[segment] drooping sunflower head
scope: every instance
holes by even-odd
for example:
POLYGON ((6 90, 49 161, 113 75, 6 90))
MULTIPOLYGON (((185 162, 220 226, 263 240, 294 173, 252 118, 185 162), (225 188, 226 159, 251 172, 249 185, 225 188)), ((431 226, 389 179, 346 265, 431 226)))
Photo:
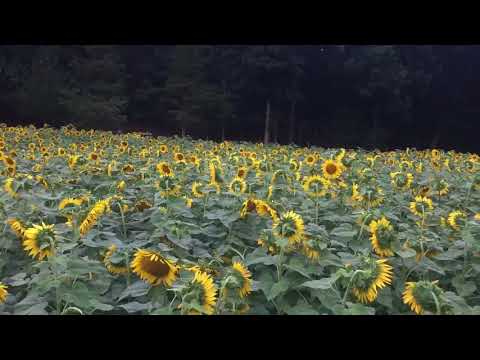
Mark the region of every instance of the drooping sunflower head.
POLYGON ((17 197, 17 193, 15 191, 13 187, 14 179, 12 178, 8 178, 5 180, 4 187, 4 191, 6 192, 13 198, 17 197))
POLYGON ((215 311, 217 294, 217 290, 212 277, 207 273, 200 271, 194 271, 194 278, 184 291, 184 293, 181 306, 182 310, 191 315, 197 315, 202 313, 208 315, 212 315, 215 311))
POLYGON ((134 166, 130 164, 125 164, 127 165, 123 166, 122 171, 127 174, 130 174, 135 172, 135 168, 134 166))
POLYGON ((454 230, 458 230, 465 225, 466 215, 465 213, 459 210, 457 210, 449 213, 447 222, 450 227, 454 230))
POLYGON ((397 172, 392 172, 391 174, 390 172, 391 180, 392 184, 396 189, 405 190, 410 188, 413 181, 413 174, 409 173, 397 172))
POLYGON ((26 230, 20 221, 16 219, 10 219, 6 221, 10 226, 12 230, 19 238, 23 239, 25 231, 26 230))
POLYGON ((429 198, 420 196, 416 196, 414 201, 410 202, 410 209, 412 213, 418 216, 422 217, 428 210, 432 210, 433 208, 432 200, 429 198))
POLYGON ((258 215, 263 217, 264 216, 270 216, 274 222, 278 219, 277 213, 269 204, 262 200, 256 199, 258 200, 254 200, 255 204, 255 209, 258 215))
POLYGON ((124 274, 128 273, 129 269, 128 270, 128 265, 125 254, 118 251, 116 245, 111 245, 108 250, 105 254, 103 262, 104 262, 105 266, 110 273, 118 275, 124 274))
POLYGON ((393 227, 389 221, 383 216, 379 221, 374 220, 370 223, 369 228, 372 237, 370 237, 373 250, 380 256, 385 257, 393 256, 394 254, 391 246, 394 239, 393 227))
POLYGON ((407 305, 417 314, 424 314, 426 310, 431 313, 436 313, 440 311, 438 307, 440 305, 439 300, 442 294, 442 289, 437 286, 438 281, 421 281, 417 282, 407 282, 403 294, 403 302, 407 305))
POLYGON ((242 205, 240 209, 240 215, 242 218, 246 216, 249 213, 256 211, 256 204, 255 199, 251 198, 245 200, 242 205))
POLYGON ((0 282, 0 303, 4 303, 5 302, 8 295, 7 286, 0 282))
POLYGON ((192 187, 192 194, 197 198, 202 198, 204 195, 203 191, 202 193, 203 184, 199 182, 193 182, 192 187))
POLYGON ((227 284, 224 291, 223 296, 226 296, 229 290, 236 292, 241 299, 249 295, 252 290, 252 286, 251 273, 245 265, 240 262, 234 262, 227 276, 231 276, 230 280, 227 284))
POLYGON ((441 196, 448 194, 449 190, 449 185, 444 179, 440 179, 434 183, 434 189, 437 194, 441 196))
POLYGON ((273 232, 276 237, 282 237, 287 238, 290 244, 298 243, 302 241, 304 237, 304 224, 303 220, 301 216, 292 211, 288 211, 282 215, 273 222, 273 232))
POLYGON ((74 207, 81 206, 84 201, 84 199, 82 198, 63 198, 59 204, 59 209, 62 210, 73 210, 74 207))
POLYGON ((47 225, 43 223, 39 225, 34 224, 31 228, 26 229, 24 233, 24 237, 23 246, 26 252, 33 258, 38 258, 40 261, 47 257, 54 255, 55 250, 56 234, 54 230, 54 225, 47 225))
POLYGON ((161 162, 156 165, 157 172, 158 171, 161 177, 174 177, 174 173, 168 163, 164 162, 161 162))
POLYGON ((233 193, 243 193, 246 191, 247 187, 246 181, 241 178, 237 177, 231 181, 231 182, 229 186, 229 191, 233 193))
POLYGON ((330 186, 330 182, 326 179, 322 177, 317 175, 313 175, 306 178, 304 182, 303 187, 304 191, 309 195, 315 197, 321 197, 325 195, 330 186))
POLYGON ((177 266, 166 259, 160 253, 148 250, 140 249, 135 252, 133 260, 131 264, 132 271, 138 275, 143 280, 154 286, 161 284, 171 287, 176 279, 178 270, 177 266))
POLYGON ((299 165, 298 161, 294 159, 290 159, 289 164, 289 169, 291 172, 295 172, 299 170, 299 165))
POLYGON ((341 175, 343 171, 343 167, 341 163, 337 161, 330 159, 325 161, 324 161, 322 165, 323 176, 327 179, 336 179, 341 176, 341 175))
POLYGON ((375 260, 374 258, 367 257, 362 260, 356 276, 352 278, 352 292, 359 301, 363 303, 371 303, 378 297, 378 289, 381 289, 391 284, 392 278, 392 267, 386 263, 386 259, 375 260))

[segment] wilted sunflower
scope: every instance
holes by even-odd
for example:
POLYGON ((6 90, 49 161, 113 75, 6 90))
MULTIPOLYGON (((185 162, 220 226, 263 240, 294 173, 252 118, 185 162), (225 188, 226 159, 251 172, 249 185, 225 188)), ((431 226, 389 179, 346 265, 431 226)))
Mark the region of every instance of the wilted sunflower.
POLYGON ((256 211, 256 204, 255 199, 251 198, 245 200, 242 205, 240 211, 240 217, 242 218, 244 217, 249 213, 256 211))
POLYGON ((5 302, 8 295, 7 286, 0 282, 0 303, 4 303, 5 302))
POLYGON ((244 193, 246 190, 247 186, 246 181, 239 177, 237 177, 233 179, 229 186, 229 191, 235 193, 244 193))
MULTIPOLYGON (((194 274, 194 278, 191 283, 188 290, 188 294, 185 296, 185 300, 192 301, 192 300, 202 307, 203 312, 208 315, 212 315, 214 313, 216 304, 217 290, 214 284, 213 278, 205 272, 197 271, 194 274)), ((195 315, 200 314, 195 310, 190 310, 189 313, 191 315, 195 315)))
POLYGON ((112 244, 114 245, 111 245, 106 253, 103 261, 108 271, 113 274, 117 274, 119 275, 123 274, 128 273, 128 266, 123 265, 123 266, 116 265, 111 261, 112 257, 116 251, 117 249, 116 245, 112 244))
POLYGON ((292 211, 288 211, 282 215, 273 222, 273 232, 276 237, 283 237, 287 238, 290 244, 301 242, 304 236, 304 224, 303 220, 301 216, 292 211))
POLYGON ((447 221, 451 228, 455 230, 460 230, 460 225, 458 221, 459 218, 463 218, 464 219, 466 218, 466 214, 464 212, 457 210, 456 211, 450 212, 448 216, 448 220, 447 221))
POLYGON ((372 258, 366 258, 363 262, 359 271, 352 281, 353 286, 352 292, 359 301, 363 303, 371 303, 378 297, 378 288, 382 289, 386 286, 391 284, 392 278, 392 267, 386 263, 387 259, 382 259, 376 260, 372 258))
POLYGON ((271 217, 274 222, 278 219, 277 212, 264 201, 262 200, 255 200, 255 207, 256 211, 259 216, 269 216, 271 217))
POLYGON ((162 177, 173 177, 174 175, 173 171, 167 162, 161 162, 156 165, 156 168, 159 173, 162 177))
POLYGON ((343 171, 343 167, 341 163, 331 159, 324 161, 322 165, 323 176, 327 179, 336 179, 341 176, 341 175, 343 171))
POLYGON ((439 280, 431 282, 427 281, 411 282, 406 283, 405 291, 403 293, 403 301, 405 304, 410 306, 411 310, 418 314, 422 314, 426 311, 424 310, 434 313, 438 311, 437 307, 437 303, 442 294, 442 290, 437 286, 439 280))
POLYGON ((23 246, 26 252, 34 258, 38 257, 38 260, 42 261, 45 257, 49 257, 53 255, 55 251, 55 247, 56 235, 54 229, 54 224, 50 225, 47 225, 43 223, 40 225, 33 224, 31 228, 26 229, 24 233, 24 237, 23 246))
POLYGON ((19 237, 23 239, 24 235, 26 229, 23 226, 19 220, 15 219, 9 219, 7 222, 10 226, 13 232, 19 237))
POLYGON ((418 216, 422 217, 426 210, 431 210, 433 209, 432 200, 426 197, 419 196, 415 196, 415 201, 410 202, 410 209, 412 213, 418 216))
POLYGON ((133 260, 131 264, 132 271, 138 275, 143 280, 154 286, 161 284, 171 287, 177 277, 178 267, 156 252, 147 250, 140 249, 135 252, 133 260))
POLYGON ((315 197, 321 197, 325 195, 330 185, 330 182, 326 179, 320 176, 316 175, 312 176, 310 176, 305 179, 303 186, 304 191, 309 195, 315 197))
POLYGON ((110 201, 112 199, 108 198, 107 199, 101 200, 94 204, 94 205, 81 224, 79 228, 79 231, 82 236, 86 235, 97 222, 100 217, 108 210, 110 201))
POLYGON ((388 220, 384 216, 379 221, 374 220, 370 223, 369 228, 372 237, 370 237, 373 250, 380 256, 384 257, 393 256, 394 254, 391 248, 391 243, 393 239, 393 227, 388 220))

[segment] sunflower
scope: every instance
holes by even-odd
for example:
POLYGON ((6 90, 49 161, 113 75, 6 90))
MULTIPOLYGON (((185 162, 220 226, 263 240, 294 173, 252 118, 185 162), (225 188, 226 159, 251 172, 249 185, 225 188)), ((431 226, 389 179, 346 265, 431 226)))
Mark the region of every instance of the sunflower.
POLYGON ((160 145, 159 149, 160 153, 164 154, 168 152, 168 146, 164 144, 162 145, 160 145))
POLYGON ((91 152, 88 156, 88 158, 90 161, 97 162, 100 160, 100 155, 95 152, 91 152))
POLYGON ((26 252, 35 259, 38 255, 38 260, 42 261, 45 257, 49 257, 53 255, 55 250, 54 245, 55 247, 56 235, 54 229, 54 225, 47 225, 43 223, 40 225, 33 224, 33 227, 26 229, 24 233, 24 237, 23 246, 26 252))
POLYGON ((0 303, 4 303, 5 302, 8 295, 7 286, 0 282, 0 303))
POLYGON ((301 216, 292 211, 288 211, 275 220, 273 224, 273 232, 276 237, 283 237, 287 238, 290 244, 294 244, 299 242, 303 240, 304 234, 304 224, 303 220, 301 216))
POLYGON ((110 201, 110 198, 96 202, 83 221, 79 227, 79 231, 82 236, 86 235, 97 222, 98 220, 108 209, 110 201))
POLYGON ((13 183, 14 179, 12 178, 7 178, 5 181, 4 185, 4 189, 12 198, 16 198, 17 196, 17 194, 13 188, 13 183))
POLYGON ((19 220, 15 219, 10 219, 6 221, 10 226, 13 232, 19 237, 23 239, 25 231, 26 230, 19 220))
POLYGON ((75 206, 81 206, 84 200, 83 198, 65 198, 63 199, 62 199, 59 205, 59 209, 62 210, 66 208, 66 207, 75 206))
POLYGON ((180 152, 176 152, 174 155, 174 161, 177 163, 181 163, 186 164, 185 156, 180 152))
POLYGON ((130 164, 125 164, 127 165, 123 166, 122 171, 125 173, 131 173, 135 172, 135 170, 134 166, 130 164))
POLYGON ((174 177, 174 174, 171 168, 168 163, 164 162, 161 162, 156 165, 157 172, 158 171, 160 174, 160 176, 165 177, 174 177))
POLYGON ((305 158, 305 162, 308 166, 312 166, 315 165, 316 161, 316 159, 314 155, 309 155, 305 158))
POLYGON ((246 181, 241 178, 237 177, 233 179, 229 186, 229 191, 233 193, 244 193, 246 190, 247 186, 246 181))
MULTIPOLYGON (((203 312, 208 315, 212 315, 214 313, 216 304, 217 290, 214 284, 213 279, 211 276, 204 272, 198 271, 194 271, 194 277, 190 285, 189 291, 185 298, 193 300, 202 307, 203 312)), ((199 314, 197 310, 190 310, 188 314, 194 315, 199 314)))
POLYGON ((393 239, 393 227, 388 220, 384 216, 380 220, 376 221, 375 220, 370 223, 369 228, 371 234, 371 238, 370 236, 372 247, 376 254, 383 257, 393 256, 394 254, 391 248, 391 243, 393 239))
POLYGON ((256 205, 256 200, 252 198, 248 198, 250 199, 245 200, 242 205, 240 211, 240 217, 242 218, 246 216, 248 212, 249 213, 252 213, 250 212, 256 211, 257 206, 256 205))
POLYGON ((238 262, 234 262, 232 266, 234 272, 233 272, 236 276, 237 280, 239 280, 240 286, 238 290, 238 293, 241 299, 247 296, 252 290, 252 286, 251 274, 247 267, 242 264, 243 263, 238 262))
POLYGON ((320 252, 306 242, 303 243, 302 251, 305 256, 309 259, 313 261, 314 261, 318 260, 320 256, 320 252))
POLYGON ((341 176, 343 169, 343 167, 341 163, 334 160, 329 159, 329 160, 324 161, 322 165, 323 176, 327 179, 336 179, 341 176))
POLYGON ((312 176, 310 176, 305 179, 303 186, 304 191, 309 195, 315 197, 321 197, 325 195, 327 191, 330 186, 330 182, 326 179, 320 176, 316 175, 312 176))
POLYGON ((118 191, 123 192, 125 190, 126 186, 126 182, 123 180, 121 180, 117 185, 117 187, 116 187, 118 191))
POLYGON ((426 197, 419 196, 415 196, 415 201, 410 202, 410 209, 412 213, 418 216, 422 217, 426 209, 432 210, 433 209, 432 200, 426 197))
POLYGON ((69 156, 68 161, 68 165, 70 169, 74 169, 75 166, 78 161, 79 157, 78 155, 71 155, 73 156, 69 156))
POLYGON ((443 179, 440 179, 440 180, 436 182, 434 186, 435 190, 439 196, 443 196, 449 193, 449 186, 447 182, 443 179))
POLYGON ((403 303, 410 306, 411 310, 418 314, 424 314, 425 310, 434 313, 438 311, 437 306, 437 302, 443 291, 437 286, 439 280, 431 282, 427 281, 411 282, 407 282, 403 294, 403 303))
POLYGON ((147 250, 140 249, 134 254, 134 258, 131 264, 132 271, 138 275, 143 280, 154 286, 161 284, 171 287, 177 277, 178 267, 156 252, 147 250))
POLYGON ((271 217, 274 222, 278 219, 277 212, 266 203, 265 201, 261 200, 254 200, 255 204, 255 209, 256 211, 259 216, 269 216, 271 217))
POLYGON ((390 172, 391 181, 392 185, 396 188, 398 189, 405 190, 410 188, 413 181, 413 176, 411 173, 393 172, 391 174, 390 172))
POLYGON ((248 168, 244 166, 243 167, 239 167, 237 171, 236 177, 243 179, 245 179, 248 173, 248 168))
POLYGON ((289 162, 289 167, 290 171, 295 172, 299 170, 299 165, 298 161, 297 161, 294 159, 290 159, 289 162))
POLYGON ((201 190, 201 189, 203 186, 204 185, 199 182, 194 182, 192 185, 192 193, 196 198, 200 198, 204 196, 204 194, 201 190))
POLYGON ((466 218, 466 214, 464 212, 457 210, 456 211, 450 212, 448 216, 448 220, 447 221, 451 228, 455 230, 460 230, 460 225, 458 221, 458 218, 466 218))
POLYGON ((352 185, 352 191, 351 200, 355 202, 362 202, 364 199, 364 197, 360 194, 358 190, 359 186, 358 184, 354 183, 352 185))
POLYGON ((367 258, 363 261, 363 265, 357 274, 352 280, 354 286, 352 290, 353 293, 358 300, 363 303, 371 303, 378 297, 378 288, 382 289, 386 286, 391 284, 392 278, 392 267, 386 263, 387 259, 382 259, 376 260, 372 258, 367 258))
POLYGON ((117 274, 119 275, 123 274, 128 273, 128 266, 122 266, 114 265, 111 260, 112 260, 112 256, 113 256, 117 249, 116 245, 112 244, 114 245, 111 245, 106 253, 103 261, 108 271, 113 274, 117 274))

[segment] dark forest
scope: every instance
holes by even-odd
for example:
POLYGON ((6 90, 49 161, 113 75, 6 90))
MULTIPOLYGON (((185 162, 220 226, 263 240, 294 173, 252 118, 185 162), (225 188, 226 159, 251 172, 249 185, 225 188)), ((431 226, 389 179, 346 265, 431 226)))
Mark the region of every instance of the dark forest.
POLYGON ((182 135, 211 140, 234 140, 334 147, 394 149, 407 147, 455 149, 459 151, 479 152, 477 137, 480 109, 477 86, 480 82, 480 71, 476 65, 480 60, 480 46, 394 46, 274 45, 270 46, 226 45, 207 45, 37 46, 0 46, 0 117, 7 125, 27 124, 61 126, 72 123, 79 128, 92 128, 116 131, 141 131, 159 135, 182 135))

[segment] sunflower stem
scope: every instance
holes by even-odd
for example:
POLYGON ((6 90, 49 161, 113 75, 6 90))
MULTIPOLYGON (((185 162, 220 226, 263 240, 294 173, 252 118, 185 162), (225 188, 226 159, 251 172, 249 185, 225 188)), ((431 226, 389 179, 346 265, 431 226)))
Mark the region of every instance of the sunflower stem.
POLYGON ((431 291, 432 296, 435 302, 436 307, 437 311, 437 315, 441 315, 441 310, 438 298, 437 297, 433 291, 431 291))
POLYGON ((347 297, 350 289, 351 284, 353 281, 355 277, 358 273, 365 272, 362 270, 356 270, 353 274, 347 286, 347 288, 345 292, 344 296, 342 300, 343 305, 345 306, 347 297))

